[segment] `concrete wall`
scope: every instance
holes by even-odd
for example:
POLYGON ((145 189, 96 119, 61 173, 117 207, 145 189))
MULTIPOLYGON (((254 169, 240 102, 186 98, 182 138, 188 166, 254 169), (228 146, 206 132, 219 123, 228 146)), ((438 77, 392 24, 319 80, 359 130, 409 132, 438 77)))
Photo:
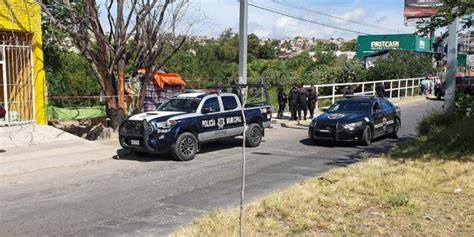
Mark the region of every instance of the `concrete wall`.
POLYGON ((28 32, 33 33, 32 43, 34 70, 34 83, 35 117, 36 124, 47 124, 46 97, 47 92, 46 88, 45 75, 43 60, 42 41, 41 18, 41 7, 37 4, 35 0, 2 0, 0 3, 0 30, 10 30, 22 32, 28 32))

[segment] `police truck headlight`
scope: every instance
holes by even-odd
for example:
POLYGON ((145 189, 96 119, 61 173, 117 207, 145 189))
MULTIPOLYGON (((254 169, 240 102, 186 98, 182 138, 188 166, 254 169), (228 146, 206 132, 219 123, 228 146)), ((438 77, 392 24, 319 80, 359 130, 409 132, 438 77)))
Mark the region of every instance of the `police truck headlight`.
POLYGON ((351 123, 343 125, 343 128, 349 130, 353 130, 358 127, 362 126, 363 122, 362 124, 362 121, 359 122, 351 123))
POLYGON ((153 125, 158 133, 165 133, 169 132, 171 128, 175 126, 177 123, 177 121, 175 120, 166 120, 168 121, 158 122, 153 123, 153 125))

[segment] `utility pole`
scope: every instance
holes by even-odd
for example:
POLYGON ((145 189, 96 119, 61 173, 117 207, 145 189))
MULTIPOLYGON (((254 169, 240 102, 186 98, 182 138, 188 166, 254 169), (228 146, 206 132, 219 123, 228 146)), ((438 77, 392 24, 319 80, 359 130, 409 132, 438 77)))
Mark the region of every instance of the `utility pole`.
MULTIPOLYGON (((449 112, 453 110, 454 103, 455 99, 455 92, 456 82, 455 77, 457 65, 457 45, 458 43, 457 34, 458 16, 453 21, 448 27, 448 34, 449 32, 448 41, 447 64, 446 84, 445 97, 445 102, 444 107, 445 111, 449 112)), ((456 14, 458 7, 454 7, 451 13, 456 14)))
POLYGON ((241 92, 242 100, 241 99, 242 104, 241 109, 242 119, 244 127, 243 131, 242 152, 242 178, 241 182, 240 203, 240 237, 243 237, 244 214, 245 181, 246 155, 246 151, 245 146, 247 125, 244 110, 247 94, 247 59, 248 33, 247 29, 248 25, 248 0, 240 0, 240 8, 239 31, 239 75, 239 84, 243 84, 246 86, 240 88, 241 92))
POLYGON ((239 84, 247 84, 247 57, 248 35, 248 0, 240 0, 240 9, 239 32, 239 39, 240 37, 239 46, 239 84))

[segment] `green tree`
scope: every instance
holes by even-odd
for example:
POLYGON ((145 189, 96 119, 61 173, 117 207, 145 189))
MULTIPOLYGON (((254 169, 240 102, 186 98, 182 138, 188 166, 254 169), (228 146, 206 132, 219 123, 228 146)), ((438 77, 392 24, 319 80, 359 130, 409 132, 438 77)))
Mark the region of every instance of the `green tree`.
MULTIPOLYGON (((474 2, 471 0, 442 0, 442 4, 437 7, 438 10, 436 15, 432 17, 430 22, 419 27, 418 26, 418 31, 424 35, 428 35, 433 32, 437 29, 448 26, 456 17, 461 17, 466 16, 466 20, 463 20, 462 28, 466 29, 471 27, 473 24, 474 2), (457 7, 457 11, 453 12, 453 9, 457 7)), ((447 37, 446 33, 443 37, 447 37)))
POLYGON ((344 42, 342 44, 340 48, 341 51, 356 51, 356 43, 357 45, 356 39, 352 39, 352 40, 344 42))
POLYGON ((431 62, 431 58, 423 55, 417 55, 411 52, 391 51, 386 58, 381 58, 376 61, 374 66, 369 69, 367 73, 367 78, 369 81, 378 80, 396 79, 400 78, 421 77, 432 75, 435 71, 431 62))
MULTIPOLYGON (((100 88, 93 74, 88 66, 87 60, 82 56, 74 53, 64 52, 54 48, 49 48, 45 52, 45 63, 46 77, 48 85, 48 95, 53 96, 98 96, 100 92, 100 88)), ((89 106, 99 103, 97 99, 51 99, 48 103, 54 106, 64 107, 89 106)))

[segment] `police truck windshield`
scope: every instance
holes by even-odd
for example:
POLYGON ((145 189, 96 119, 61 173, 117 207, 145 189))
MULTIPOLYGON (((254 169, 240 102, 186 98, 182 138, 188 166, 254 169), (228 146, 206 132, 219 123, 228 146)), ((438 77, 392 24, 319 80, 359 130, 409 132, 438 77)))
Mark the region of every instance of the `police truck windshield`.
POLYGON ((200 103, 201 99, 202 98, 198 98, 194 97, 192 98, 175 98, 168 101, 161 105, 158 109, 158 111, 171 111, 180 112, 195 113, 200 103))
POLYGON ((327 111, 329 113, 368 113, 368 112, 370 108, 370 102, 368 101, 358 101, 344 100, 346 101, 341 101, 337 102, 330 107, 327 111))

